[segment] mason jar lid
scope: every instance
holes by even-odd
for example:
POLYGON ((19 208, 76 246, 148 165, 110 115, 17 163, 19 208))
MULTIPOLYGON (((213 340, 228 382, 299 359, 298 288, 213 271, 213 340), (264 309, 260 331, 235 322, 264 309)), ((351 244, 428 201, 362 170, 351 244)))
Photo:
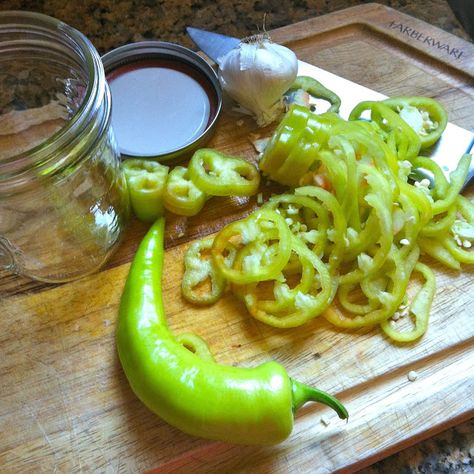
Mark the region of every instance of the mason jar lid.
POLYGON ((112 97, 112 125, 122 156, 156 159, 163 162, 176 158, 204 144, 211 136, 222 106, 222 91, 215 71, 201 56, 189 49, 177 44, 158 41, 146 41, 126 45, 113 50, 104 55, 102 59, 112 97))

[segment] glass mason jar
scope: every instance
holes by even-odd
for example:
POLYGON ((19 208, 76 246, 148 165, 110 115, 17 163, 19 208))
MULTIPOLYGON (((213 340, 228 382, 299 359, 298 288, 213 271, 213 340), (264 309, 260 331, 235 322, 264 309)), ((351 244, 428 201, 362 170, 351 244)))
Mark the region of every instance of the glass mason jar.
POLYGON ((51 17, 29 12, 0 12, 0 267, 40 281, 61 282, 76 279, 99 269, 118 245, 129 214, 129 206, 126 182, 120 168, 120 158, 111 126, 111 100, 100 56, 87 38, 78 31, 51 17))

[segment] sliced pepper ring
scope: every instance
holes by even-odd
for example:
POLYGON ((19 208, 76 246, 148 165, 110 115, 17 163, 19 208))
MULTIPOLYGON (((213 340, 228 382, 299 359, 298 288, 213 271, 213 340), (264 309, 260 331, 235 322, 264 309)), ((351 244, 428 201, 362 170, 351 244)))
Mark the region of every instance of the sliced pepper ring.
POLYGON ((359 119, 364 111, 371 111, 371 119, 378 124, 382 130, 386 131, 389 137, 392 136, 395 141, 394 145, 396 146, 399 160, 413 160, 418 154, 421 147, 421 141, 420 137, 416 131, 385 103, 374 101, 363 101, 354 107, 349 116, 349 120, 353 121, 359 119))
POLYGON ((130 158, 122 162, 122 168, 124 172, 128 187, 131 205, 134 213, 139 220, 146 222, 153 222, 164 213, 163 197, 169 168, 157 162, 148 159, 130 158))
POLYGON ((374 210, 378 220, 378 231, 379 235, 378 244, 378 248, 370 260, 370 263, 363 267, 359 264, 357 269, 355 269, 341 277, 341 283, 356 283, 365 277, 373 274, 379 270, 386 260, 392 246, 393 240, 393 226, 390 212, 392 199, 388 184, 381 173, 377 172, 374 168, 360 163, 360 172, 365 174, 365 180, 368 184, 371 191, 365 195, 364 200, 374 210))
POLYGON ((439 199, 446 195, 449 189, 449 183, 442 170, 440 166, 434 161, 430 158, 421 156, 418 156, 413 162, 414 172, 419 169, 429 171, 433 176, 434 185, 432 191, 433 196, 435 199, 439 199))
POLYGON ((392 339, 398 342, 411 342, 421 337, 427 331, 430 309, 436 290, 436 283, 434 275, 432 271, 428 266, 419 262, 415 265, 414 270, 422 275, 425 279, 425 283, 416 295, 410 307, 410 311, 415 317, 415 328, 410 331, 403 331, 393 328, 389 320, 382 321, 380 325, 383 331, 392 339))
POLYGON ((302 131, 297 141, 284 162, 275 173, 274 171, 270 177, 279 183, 290 186, 298 186, 301 179, 308 171, 316 160, 319 147, 316 137, 316 133, 311 127, 305 127, 302 131))
MULTIPOLYGON (((308 293, 312 288, 316 271, 313 265, 313 261, 304 256, 302 256, 292 248, 292 253, 289 263, 281 273, 273 279, 244 285, 232 284, 233 292, 243 301, 256 303, 258 300, 258 307, 266 312, 282 312, 291 308, 298 293, 308 293), (299 275, 298 281, 291 289, 287 283, 286 274, 291 277, 294 284, 295 274, 299 275), (272 298, 265 298, 267 295, 272 298)), ((237 260, 242 259, 245 255, 238 253, 237 260)), ((292 244, 293 246, 296 238, 292 236, 292 244)), ((242 262, 236 261, 237 266, 242 262)))
POLYGON ((283 295, 275 293, 276 300, 260 300, 258 295, 257 284, 245 285, 236 289, 251 315, 260 321, 277 328, 287 328, 300 326, 323 312, 330 304, 334 296, 336 287, 333 283, 328 269, 324 263, 296 237, 291 236, 292 249, 300 259, 303 269, 312 267, 311 271, 303 271, 300 285, 283 295), (313 276, 317 272, 318 276, 318 287, 316 291, 311 288, 303 288, 308 286, 308 276, 313 276))
MULTIPOLYGON (((400 304, 405 294, 408 283, 407 274, 411 273, 411 269, 402 261, 400 251, 393 245, 387 261, 393 268, 385 273, 391 284, 389 291, 380 291, 380 286, 375 278, 369 277, 361 281, 361 285, 370 302, 380 300, 380 306, 365 314, 357 314, 354 316, 349 316, 338 307, 334 305, 329 306, 324 312, 323 315, 328 321, 338 327, 350 329, 355 329, 378 324, 384 320, 389 318, 400 304)), ((407 257, 410 262, 413 258, 407 257)), ((413 250, 412 254, 417 253, 413 250)))
POLYGON ((432 130, 423 134, 417 133, 420 138, 421 144, 421 148, 426 148, 437 142, 446 128, 448 120, 447 113, 443 106, 436 100, 428 97, 418 96, 403 96, 399 97, 395 97, 384 100, 383 103, 388 106, 394 111, 398 113, 405 107, 414 107, 420 112, 428 113, 430 121, 437 126, 432 130))
POLYGON ((297 142, 299 137, 306 125, 310 116, 314 115, 305 107, 294 105, 293 104, 285 115, 270 141, 267 145, 261 158, 259 164, 259 168, 265 173, 271 177, 280 167, 286 159, 289 153, 297 142))
POLYGON ((318 199, 329 211, 332 215, 334 234, 333 240, 334 244, 329 255, 329 264, 330 272, 334 273, 341 262, 344 254, 345 246, 345 242, 344 238, 347 230, 347 222, 343 212, 341 206, 334 195, 324 189, 313 186, 306 186, 295 189, 295 194, 299 196, 306 196, 318 199))
POLYGON ((430 256, 438 261, 447 267, 456 270, 462 269, 460 263, 444 245, 442 241, 437 237, 428 238, 423 237, 418 239, 418 244, 420 248, 423 253, 430 256))
MULTIPOLYGON (((199 240, 192 243, 185 252, 184 259, 185 270, 183 276, 181 288, 183 297, 188 301, 197 305, 210 305, 214 303, 221 297, 225 290, 227 281, 218 270, 212 260, 210 254, 210 250, 213 244, 213 237, 203 239, 199 240), (210 284, 210 291, 197 291, 197 287, 208 280, 210 284), (209 258, 205 259, 203 255, 207 250, 209 253, 209 258)), ((227 259, 227 263, 232 264, 236 252, 232 247, 227 259)))
POLYGON ((281 121, 279 127, 285 127, 287 126, 293 129, 302 130, 308 121, 309 118, 313 115, 309 109, 303 106, 295 104, 291 106, 281 121))
POLYGON ((450 233, 446 233, 440 240, 445 249, 459 262, 469 264, 474 264, 474 251, 462 248, 458 244, 450 233))
POLYGON ((215 237, 211 252, 214 263, 225 278, 233 283, 242 284, 250 283, 274 278, 281 272, 288 262, 291 254, 291 232, 282 216, 276 212, 270 209, 261 208, 243 220, 233 222, 224 227, 215 237), (227 258, 232 245, 237 247, 238 251, 247 253, 244 258, 235 260, 242 262, 239 266, 229 264, 227 258))
POLYGON ((251 163, 241 158, 232 156, 228 156, 211 149, 204 148, 195 152, 189 163, 189 175, 194 184, 205 193, 211 196, 249 196, 255 194, 258 189, 260 181, 260 175, 257 168, 251 163))
POLYGON ((351 313, 362 315, 369 313, 377 309, 380 305, 379 301, 375 301, 371 298, 366 301, 362 302, 355 302, 351 301, 352 294, 357 292, 357 284, 349 283, 351 284, 340 284, 338 288, 337 295, 338 302, 340 303, 341 307, 351 313))
POLYGON ((312 251, 319 255, 323 255, 326 244, 326 233, 329 226, 329 218, 327 209, 321 203, 310 197, 306 196, 291 194, 284 194, 271 197, 265 206, 275 210, 285 217, 292 220, 294 224, 289 224, 290 230, 309 246, 312 251), (286 211, 279 206, 286 205, 287 209, 286 211), (289 209, 293 213, 290 216, 289 209), (298 226, 298 229, 293 227, 298 226))
POLYGON ((458 196, 461 191, 468 173, 472 157, 470 154, 464 154, 461 158, 455 170, 450 173, 450 185, 446 193, 442 198, 435 201, 432 206, 433 212, 435 215, 447 211, 450 206, 453 206, 458 196))
POLYGON ((192 182, 189 176, 187 167, 177 166, 169 173, 164 193, 164 202, 166 209, 178 215, 189 216, 196 215, 203 207, 208 196, 192 182))

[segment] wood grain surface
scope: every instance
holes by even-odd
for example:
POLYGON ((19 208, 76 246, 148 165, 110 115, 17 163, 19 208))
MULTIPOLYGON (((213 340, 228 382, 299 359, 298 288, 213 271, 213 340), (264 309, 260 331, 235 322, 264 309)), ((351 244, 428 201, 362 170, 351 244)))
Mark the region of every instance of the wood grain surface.
MULTIPOLYGON (((208 472, 351 472, 474 415, 474 291, 474 271, 465 266, 461 273, 444 270, 435 264, 438 288, 427 333, 418 343, 406 345, 391 344, 378 330, 337 331, 322 319, 316 319, 303 327, 284 331, 270 328, 252 319, 238 301, 229 294, 211 308, 193 308, 180 297, 183 253, 191 240, 216 231, 226 223, 249 213, 256 205, 255 198, 248 200, 213 198, 198 217, 187 219, 169 216, 167 223, 164 287, 165 305, 171 329, 177 333, 193 331, 205 338, 219 363, 251 366, 272 358, 283 364, 291 376, 337 395, 346 404, 351 416, 347 423, 341 421, 327 408, 311 403, 298 412, 292 436, 279 446, 265 448, 237 446, 197 439, 180 432, 149 412, 134 396, 123 374, 115 351, 114 336, 118 305, 130 261, 147 226, 133 221, 120 248, 102 272, 75 282, 54 287, 10 275, 0 273, 0 401, 0 471, 8 473, 24 472, 208 472), (419 377, 411 383, 406 376, 413 369, 419 377)), ((300 59, 388 95, 426 95, 438 98, 449 111, 450 121, 474 132, 474 45, 389 8, 368 4, 275 30, 272 38, 291 47, 300 59)), ((226 108, 209 146, 256 161, 258 155, 250 142, 255 130, 251 119, 242 122, 226 108)), ((266 194, 278 191, 278 187, 261 189, 266 194)), ((472 186, 466 195, 474 197, 472 186)), ((258 133, 271 133, 271 128, 258 133)))

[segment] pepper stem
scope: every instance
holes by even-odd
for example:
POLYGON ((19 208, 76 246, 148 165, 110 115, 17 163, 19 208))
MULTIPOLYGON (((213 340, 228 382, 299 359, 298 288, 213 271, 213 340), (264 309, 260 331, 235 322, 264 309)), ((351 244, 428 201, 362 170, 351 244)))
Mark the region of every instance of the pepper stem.
POLYGON ((340 419, 347 419, 349 415, 347 409, 343 406, 341 402, 331 395, 325 392, 301 383, 295 380, 290 378, 292 389, 292 404, 293 412, 295 412, 308 401, 313 401, 321 403, 328 406, 336 411, 340 419))

